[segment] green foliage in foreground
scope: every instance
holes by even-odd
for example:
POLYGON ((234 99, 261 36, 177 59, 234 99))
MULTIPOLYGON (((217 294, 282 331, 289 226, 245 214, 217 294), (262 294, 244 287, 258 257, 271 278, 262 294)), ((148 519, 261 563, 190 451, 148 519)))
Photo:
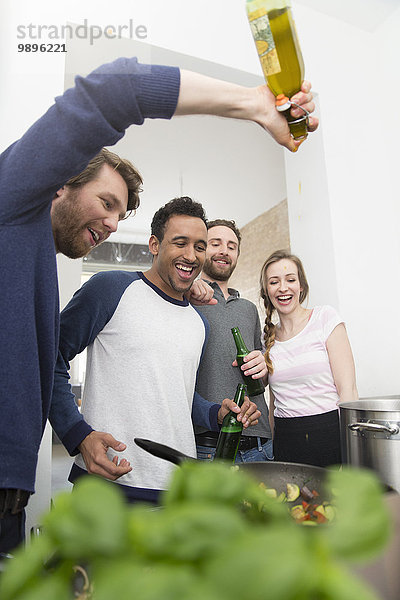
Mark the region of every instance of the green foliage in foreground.
POLYGON ((0 580, 0 597, 4 600, 71 600, 74 596, 73 582, 75 565, 82 565, 89 574, 90 586, 78 598, 96 600, 205 600, 365 600, 376 600, 375 594, 349 572, 343 563, 358 562, 372 557, 383 549, 389 537, 389 519, 380 485, 372 473, 350 469, 329 472, 327 488, 335 490, 336 518, 331 524, 305 528, 292 520, 286 506, 267 496, 249 476, 220 463, 192 462, 175 471, 169 491, 164 494, 162 510, 152 510, 145 506, 127 507, 115 486, 94 478, 86 478, 77 485, 73 493, 64 493, 57 498, 55 506, 43 519, 43 534, 17 553, 0 580))

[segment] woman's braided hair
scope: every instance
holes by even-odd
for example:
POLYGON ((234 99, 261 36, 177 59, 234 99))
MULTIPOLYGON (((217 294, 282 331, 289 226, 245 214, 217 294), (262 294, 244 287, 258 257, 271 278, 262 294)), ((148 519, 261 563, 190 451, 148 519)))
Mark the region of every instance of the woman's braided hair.
POLYGON ((263 328, 264 336, 265 352, 264 356, 269 373, 272 374, 274 370, 270 355, 270 351, 275 341, 276 325, 273 323, 272 318, 275 309, 267 293, 267 278, 266 276, 267 270, 270 265, 283 259, 290 260, 295 263, 297 268, 301 290, 299 299, 300 305, 308 296, 309 287, 301 260, 296 256, 285 250, 279 250, 272 253, 265 261, 261 270, 260 281, 260 293, 263 300, 266 315, 264 329, 263 328))

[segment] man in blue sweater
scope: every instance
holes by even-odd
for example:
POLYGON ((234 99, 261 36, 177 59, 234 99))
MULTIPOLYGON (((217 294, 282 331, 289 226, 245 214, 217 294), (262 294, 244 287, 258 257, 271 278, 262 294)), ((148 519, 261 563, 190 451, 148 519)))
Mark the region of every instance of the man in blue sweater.
MULTIPOLYGON (((74 192, 73 180, 104 147, 116 144, 131 124, 141 125, 146 118, 170 118, 174 115, 207 114, 250 120, 260 124, 281 144, 294 151, 296 143, 291 139, 286 122, 275 110, 274 97, 266 86, 246 88, 171 67, 141 65, 133 58, 118 60, 100 67, 85 78, 77 77, 74 88, 68 89, 32 127, 0 155, 0 273, 1 279, 0 312, 3 318, 0 333, 0 363, 2 388, 0 399, 0 552, 8 552, 23 539, 24 508, 34 487, 38 451, 49 410, 59 333, 59 306, 56 265, 56 252, 67 252, 71 255, 82 256, 103 239, 134 204, 128 204, 129 193, 122 177, 109 164, 100 168, 94 180, 84 182, 74 192)), ((111 437, 105 439, 93 431, 84 442, 93 447, 105 446, 101 451, 92 451, 101 468, 112 478, 118 477, 128 466, 111 463, 106 456, 106 446, 112 445, 116 451, 125 447, 111 437)), ((314 109, 309 83, 304 83, 302 90, 293 99, 310 111, 314 109)), ((310 130, 317 129, 318 119, 310 119, 310 130)))

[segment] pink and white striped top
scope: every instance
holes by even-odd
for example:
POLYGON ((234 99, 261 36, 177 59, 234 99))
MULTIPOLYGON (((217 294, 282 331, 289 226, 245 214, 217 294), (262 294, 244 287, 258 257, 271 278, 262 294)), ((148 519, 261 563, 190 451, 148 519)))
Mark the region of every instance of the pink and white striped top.
POLYGON ((276 340, 270 351, 270 355, 274 368, 274 373, 269 376, 269 384, 275 398, 275 406, 274 415, 278 417, 298 417, 325 413, 336 409, 339 399, 330 366, 326 345, 327 339, 337 325, 343 322, 334 308, 327 305, 315 307, 310 319, 302 331, 289 340, 280 342, 276 340))

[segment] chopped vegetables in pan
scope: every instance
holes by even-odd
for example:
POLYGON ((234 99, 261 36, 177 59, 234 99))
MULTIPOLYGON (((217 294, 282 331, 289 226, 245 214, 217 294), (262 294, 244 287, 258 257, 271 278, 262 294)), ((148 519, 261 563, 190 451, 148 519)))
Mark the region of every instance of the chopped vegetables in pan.
POLYGON ((297 503, 290 507, 289 511, 294 520, 305 525, 313 525, 330 522, 335 516, 336 509, 330 502, 324 501, 318 501, 320 494, 315 489, 311 490, 305 485, 301 488, 296 484, 292 483, 285 484, 288 491, 278 494, 275 488, 269 488, 263 483, 259 483, 260 488, 264 490, 267 496, 275 498, 280 502, 297 503))

